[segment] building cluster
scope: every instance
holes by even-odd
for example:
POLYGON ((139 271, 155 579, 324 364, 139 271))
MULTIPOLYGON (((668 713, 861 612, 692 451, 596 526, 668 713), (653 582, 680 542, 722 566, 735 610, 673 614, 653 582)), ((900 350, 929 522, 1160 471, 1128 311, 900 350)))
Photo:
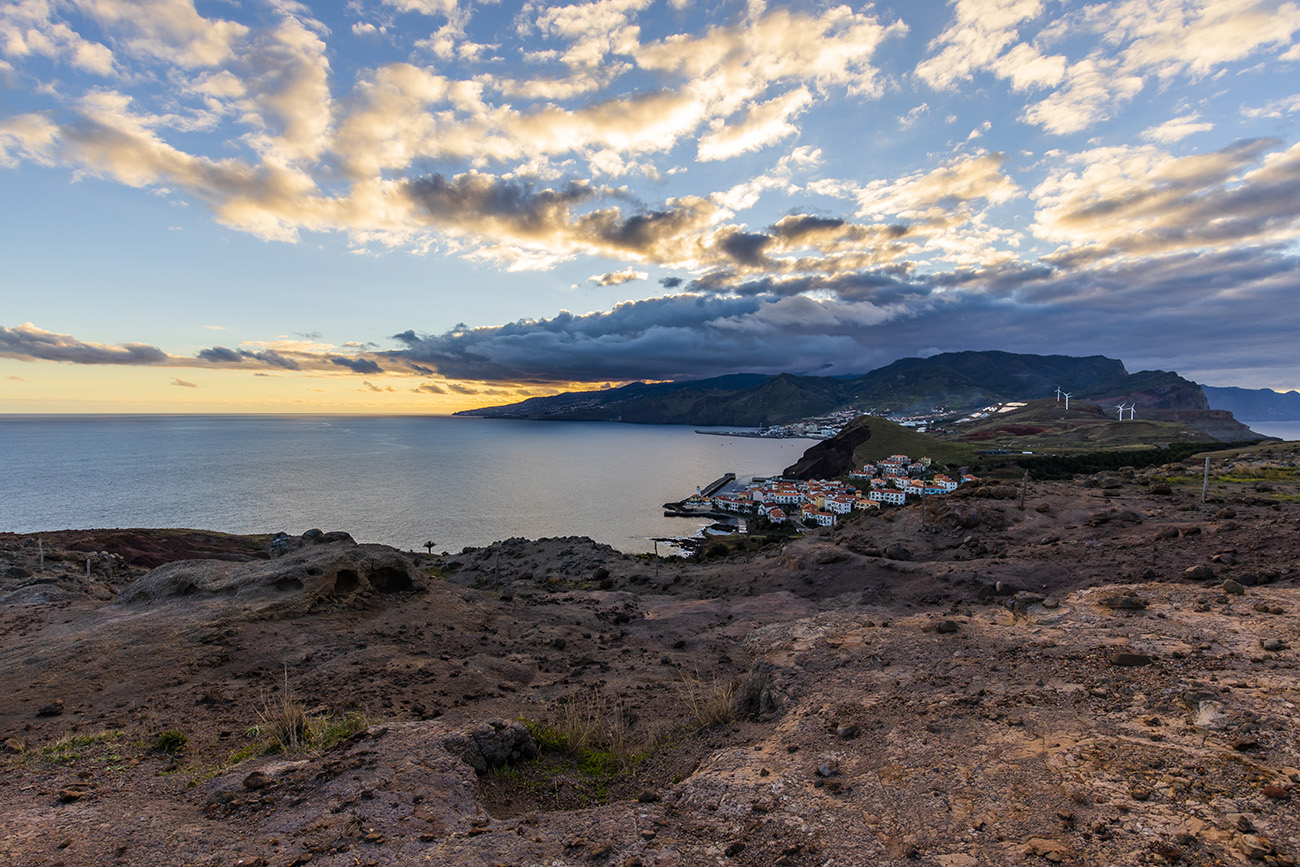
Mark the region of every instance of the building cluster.
POLYGON ((824 480, 797 481, 784 479, 757 479, 742 490, 718 494, 707 499, 697 495, 687 502, 698 507, 709 506, 718 511, 762 517, 775 524, 796 520, 831 527, 842 517, 854 512, 881 508, 882 504, 902 505, 911 497, 945 494, 957 488, 959 484, 977 480, 973 475, 963 475, 957 481, 942 473, 931 473, 930 458, 912 459, 905 455, 894 455, 889 458, 863 467, 848 474, 851 480, 867 482, 866 490, 844 482, 824 480))
POLYGON ((773 438, 797 438, 830 439, 838 435, 846 425, 861 414, 856 411, 839 411, 826 416, 806 419, 788 424, 766 427, 760 432, 759 436, 773 438))

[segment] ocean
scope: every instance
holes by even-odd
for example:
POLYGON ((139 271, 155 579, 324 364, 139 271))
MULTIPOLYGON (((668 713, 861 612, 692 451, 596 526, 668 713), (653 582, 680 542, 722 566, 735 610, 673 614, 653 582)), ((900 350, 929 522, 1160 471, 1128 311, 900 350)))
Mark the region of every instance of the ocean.
POLYGON ((1280 438, 1287 441, 1295 441, 1300 440, 1300 421, 1253 421, 1241 420, 1245 424, 1258 434, 1280 438))
POLYGON ((421 417, 191 416, 14 416, 0 416, 0 531, 29 532, 76 528, 187 527, 238 533, 287 532, 297 534, 311 528, 348 531, 358 540, 414 550, 433 540, 435 550, 454 551, 511 537, 585 535, 630 554, 652 551, 654 538, 691 536, 708 522, 662 516, 662 503, 682 499, 729 471, 741 478, 776 474, 797 460, 814 441, 799 439, 778 440, 700 435, 688 427, 421 417))

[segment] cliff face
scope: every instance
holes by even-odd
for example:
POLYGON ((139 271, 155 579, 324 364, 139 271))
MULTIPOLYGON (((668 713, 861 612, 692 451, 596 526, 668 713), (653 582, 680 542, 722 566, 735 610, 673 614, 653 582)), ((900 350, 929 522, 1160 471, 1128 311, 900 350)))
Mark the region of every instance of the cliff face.
POLYGON ((1209 411, 1210 405, 1200 385, 1184 378, 1173 372, 1156 370, 1152 371, 1141 371, 1105 385, 1099 392, 1089 392, 1087 399, 1096 401, 1104 406, 1122 402, 1135 404, 1143 410, 1209 411))
POLYGON ((1201 431, 1221 442, 1243 442, 1262 439, 1262 435, 1256 433, 1246 425, 1236 420, 1230 412, 1222 410, 1182 411, 1157 411, 1151 414, 1156 420, 1177 422, 1201 431))
POLYGON ((783 477, 803 480, 820 478, 831 479, 841 476, 854 468, 854 454, 857 448, 872 438, 872 424, 875 420, 869 417, 862 417, 851 422, 838 436, 821 442, 809 448, 797 462, 783 471, 783 477))

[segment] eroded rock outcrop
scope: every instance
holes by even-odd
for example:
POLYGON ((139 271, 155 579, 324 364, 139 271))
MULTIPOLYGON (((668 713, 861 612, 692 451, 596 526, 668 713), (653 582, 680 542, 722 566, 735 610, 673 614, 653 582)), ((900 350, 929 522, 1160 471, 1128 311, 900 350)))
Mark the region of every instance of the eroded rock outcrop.
POLYGON ((395 593, 425 589, 425 577, 403 552, 382 545, 359 545, 342 541, 297 549, 274 560, 243 563, 209 560, 176 561, 154 569, 122 590, 116 601, 116 605, 140 605, 198 597, 230 597, 249 602, 278 602, 305 609, 323 600, 349 597, 368 592, 395 593))

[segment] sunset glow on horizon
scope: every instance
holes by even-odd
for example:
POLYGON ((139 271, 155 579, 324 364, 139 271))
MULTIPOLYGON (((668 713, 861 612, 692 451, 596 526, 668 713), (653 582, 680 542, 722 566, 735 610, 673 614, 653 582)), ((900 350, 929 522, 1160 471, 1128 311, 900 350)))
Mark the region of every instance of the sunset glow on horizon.
POLYGON ((1121 358, 1130 371, 1165 368, 1207 385, 1300 389, 1295 335, 1300 332, 1300 3, 1240 0, 950 0, 864 4, 600 0, 578 3, 357 0, 344 4, 167 0, 20 0, 0 10, 0 253, 0 412, 443 413, 576 389, 744 372, 855 375, 905 357, 971 349, 1121 358))

